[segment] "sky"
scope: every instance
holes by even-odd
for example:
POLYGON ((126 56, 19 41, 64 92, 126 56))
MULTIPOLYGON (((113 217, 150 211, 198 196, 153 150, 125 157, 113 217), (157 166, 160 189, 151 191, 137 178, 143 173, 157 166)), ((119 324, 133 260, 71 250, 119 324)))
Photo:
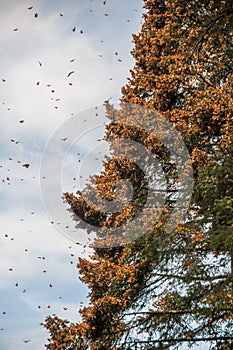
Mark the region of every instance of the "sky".
POLYGON ((68 121, 81 112, 81 119, 106 100, 117 101, 121 94, 121 90, 130 75, 129 70, 133 68, 134 61, 130 53, 132 46, 132 33, 137 33, 141 27, 142 0, 60 0, 56 1, 38 0, 0 0, 0 118, 1 122, 0 135, 0 189, 1 193, 0 212, 0 350, 14 350, 18 349, 39 350, 44 348, 48 334, 40 325, 47 315, 56 314, 77 323, 80 319, 78 312, 80 306, 87 303, 88 288, 80 282, 76 265, 78 257, 87 257, 85 232, 74 238, 71 233, 64 235, 64 226, 73 226, 64 204, 59 207, 58 217, 53 217, 53 203, 60 199, 64 191, 73 191, 77 186, 75 178, 82 174, 83 186, 88 175, 99 170, 103 156, 107 149, 105 144, 97 144, 96 139, 103 137, 104 125, 89 131, 73 146, 62 139, 68 136, 64 134, 68 121), (51 173, 45 174, 46 170, 42 165, 59 158, 60 154, 64 156, 59 189, 61 193, 56 193, 57 188, 53 186, 53 178, 51 173), (51 148, 51 140, 60 136, 57 148, 51 148), (97 159, 96 154, 99 162, 93 163, 93 159, 97 159))

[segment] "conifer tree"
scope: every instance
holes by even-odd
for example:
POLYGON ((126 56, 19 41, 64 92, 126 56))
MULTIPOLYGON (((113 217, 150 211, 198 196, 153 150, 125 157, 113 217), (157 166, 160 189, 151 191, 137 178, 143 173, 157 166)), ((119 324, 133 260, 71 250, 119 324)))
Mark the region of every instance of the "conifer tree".
MULTIPOLYGON (((90 259, 79 259, 78 266, 82 281, 90 288, 90 305, 81 310, 82 320, 81 324, 73 324, 55 317, 48 317, 45 324, 50 333, 50 340, 47 349, 54 350, 89 349, 94 350, 125 349, 178 349, 183 343, 191 345, 202 340, 207 341, 206 348, 227 349, 233 348, 233 198, 233 142, 233 5, 232 0, 166 0, 144 0, 145 12, 142 28, 138 35, 134 35, 134 48, 132 52, 135 62, 128 83, 122 90, 122 106, 127 103, 143 106, 154 110, 176 126, 190 153, 194 174, 194 189, 191 203, 184 222, 179 224, 170 234, 165 228, 173 197, 167 202, 159 221, 150 228, 147 233, 128 244, 107 248, 96 246, 90 259)), ((72 212, 79 217, 104 229, 108 227, 114 229, 137 216, 148 194, 148 187, 144 175, 132 162, 114 158, 106 158, 103 172, 92 180, 92 187, 88 186, 83 193, 64 194, 72 212), (113 200, 115 195, 114 188, 122 177, 133 184, 134 198, 122 211, 108 215, 89 206, 85 197, 97 189, 105 199, 113 200)), ((176 191, 175 172, 164 145, 143 130, 120 124, 122 111, 114 111, 114 107, 106 104, 110 123, 106 127, 106 140, 130 139, 143 145, 161 160, 166 176, 171 179, 172 190, 176 191), (118 122, 113 121, 114 112, 118 115, 118 122)))

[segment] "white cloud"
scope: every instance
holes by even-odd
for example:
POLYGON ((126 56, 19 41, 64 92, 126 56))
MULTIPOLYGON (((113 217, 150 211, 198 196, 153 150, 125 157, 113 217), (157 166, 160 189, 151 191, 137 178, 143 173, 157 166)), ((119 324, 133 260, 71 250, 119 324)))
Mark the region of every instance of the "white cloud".
MULTIPOLYGON (((69 9, 68 14, 61 19, 58 13, 45 13, 36 20, 26 8, 18 5, 12 10, 13 16, 5 16, 3 35, 1 66, 2 77, 7 80, 3 87, 3 102, 6 103, 5 108, 11 108, 10 112, 5 114, 4 121, 10 123, 11 130, 17 131, 18 127, 17 120, 23 117, 26 121, 24 127, 25 132, 36 134, 40 131, 48 136, 58 124, 65 120, 71 113, 75 113, 81 109, 101 103, 108 97, 118 98, 120 89, 128 74, 129 64, 133 62, 128 51, 124 51, 124 46, 127 42, 122 35, 118 35, 113 29, 116 24, 105 18, 108 24, 102 25, 98 28, 100 19, 92 23, 88 32, 81 35, 77 33, 72 33, 70 14, 73 18, 79 16, 79 5, 69 9), (108 31, 107 26, 112 26, 114 41, 109 44, 96 45, 97 40, 108 31), (122 48, 122 62, 118 62, 118 58, 114 53, 114 46, 122 48), (20 17, 20 25, 17 32, 12 31, 13 23, 17 23, 20 17), (76 71, 67 79, 67 73, 76 71), (59 102, 50 99, 61 98, 59 102), (38 59, 43 64, 39 67, 38 59), (74 63, 69 61, 75 59, 74 63), (51 83, 50 87, 46 86, 51 83)), ((127 40, 131 38, 129 32, 127 40)))
MULTIPOLYGON (((0 19, 1 23, 0 40, 0 87, 1 91, 0 110, 1 127, 0 136, 1 158, 0 178, 1 184, 0 223, 0 254, 1 258, 0 271, 0 313, 6 309, 7 313, 0 321, 1 334, 0 349, 13 350, 26 348, 32 350, 41 350, 46 340, 46 332, 40 328, 39 323, 43 321, 46 314, 54 312, 60 316, 75 320, 79 302, 86 300, 86 288, 78 280, 78 272, 75 266, 79 256, 84 257, 88 255, 88 250, 84 254, 82 247, 74 243, 58 232, 45 213, 40 193, 39 173, 42 154, 46 142, 56 129, 74 113, 102 103, 107 98, 118 99, 121 89, 134 63, 129 53, 131 46, 131 33, 139 30, 140 12, 134 11, 134 7, 140 8, 141 1, 108 1, 106 6, 96 1, 59 0, 55 2, 31 0, 30 3, 11 0, 7 2, 0 0, 0 19), (31 164, 28 169, 22 166, 25 162, 31 164), (31 339, 30 343, 24 344, 22 339, 31 339), (19 145, 9 140, 19 141, 19 145), (70 71, 76 71, 68 77, 70 71), (76 25, 76 32, 71 31, 76 25), (30 6, 34 7, 30 10, 26 9, 30 6), (128 16, 132 22, 127 22, 128 16), (51 282, 54 287, 48 287, 51 282), (46 308, 51 304, 51 309, 46 308)), ((83 140, 79 145, 83 159, 89 147, 96 146, 89 140, 93 135, 83 140)), ((69 167, 73 158, 68 156, 64 169, 64 187, 69 186, 69 167)), ((89 155, 88 167, 96 168, 89 155)), ((78 239, 83 240, 84 232, 80 232, 78 239)), ((71 228, 73 223, 69 217, 69 221, 71 228)), ((52 187, 51 194, 53 200, 52 187)))

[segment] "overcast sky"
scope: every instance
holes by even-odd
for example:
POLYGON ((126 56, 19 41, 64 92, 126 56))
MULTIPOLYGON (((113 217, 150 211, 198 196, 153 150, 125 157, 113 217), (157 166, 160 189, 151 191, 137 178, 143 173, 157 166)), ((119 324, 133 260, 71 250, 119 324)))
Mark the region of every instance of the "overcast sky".
MULTIPOLYGON (((74 321, 79 321, 78 310, 82 302, 86 302, 87 289, 78 280, 78 272, 75 267, 78 256, 86 256, 85 249, 60 233, 58 225, 52 224, 41 196, 40 179, 40 166, 45 146, 59 127, 66 125, 67 120, 78 113, 95 107, 111 97, 113 102, 119 99, 121 88, 126 82, 134 62, 130 54, 132 47, 132 33, 139 32, 142 9, 142 0, 107 0, 105 5, 101 0, 60 0, 56 1, 40 0, 0 0, 0 7, 0 116, 1 120, 0 139, 1 154, 0 167, 1 193, 0 210, 0 260, 0 349, 9 350, 24 349, 41 350, 46 342, 47 332, 39 325, 47 315, 55 313, 59 316, 74 321)), ((94 143, 104 129, 94 134, 89 132, 77 146, 81 157, 86 159, 86 164, 92 166, 89 147, 94 148, 94 155, 104 152, 104 148, 95 148, 94 143)), ((63 181, 62 191, 70 190, 74 187, 73 178, 77 171, 72 154, 68 152, 63 169, 63 181)), ((81 170, 85 173, 87 166, 81 170)))

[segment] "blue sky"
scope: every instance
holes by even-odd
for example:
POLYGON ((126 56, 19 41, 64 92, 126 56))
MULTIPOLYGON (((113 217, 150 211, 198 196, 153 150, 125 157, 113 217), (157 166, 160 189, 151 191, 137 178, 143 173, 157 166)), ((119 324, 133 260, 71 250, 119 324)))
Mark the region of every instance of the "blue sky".
MULTIPOLYGON (((102 1, 92 0, 61 0, 57 1, 35 0, 6 1, 0 0, 0 21, 1 25, 0 38, 0 117, 1 121, 0 138, 1 155, 0 164, 1 197, 0 206, 0 254, 1 258, 0 269, 0 350, 14 350, 18 349, 41 350, 46 342, 47 332, 39 325, 47 315, 55 313, 59 316, 75 321, 79 320, 78 310, 81 302, 86 303, 87 288, 78 281, 78 272, 75 266, 78 257, 87 256, 88 252, 81 246, 76 244, 60 233, 56 226, 51 224, 41 197, 40 180, 40 166, 45 146, 56 130, 75 114, 101 104, 107 99, 118 100, 121 88, 126 82, 134 62, 130 54, 132 47, 132 33, 137 33, 140 27, 142 8, 142 0, 107 0, 105 6, 102 1), (22 340, 31 340, 27 344, 22 340), (30 164, 27 169, 23 164, 30 164), (68 78, 68 73, 73 72, 68 78)), ((64 166, 62 191, 73 190, 72 176, 77 171, 72 162, 72 155, 68 153, 67 162, 64 166)), ((82 158, 87 158, 87 164, 92 164, 88 146, 93 148, 93 134, 86 135, 82 142, 78 145, 82 158)), ((93 151, 104 154, 104 148, 93 151)), ((88 172, 84 165, 82 171, 88 172)))

